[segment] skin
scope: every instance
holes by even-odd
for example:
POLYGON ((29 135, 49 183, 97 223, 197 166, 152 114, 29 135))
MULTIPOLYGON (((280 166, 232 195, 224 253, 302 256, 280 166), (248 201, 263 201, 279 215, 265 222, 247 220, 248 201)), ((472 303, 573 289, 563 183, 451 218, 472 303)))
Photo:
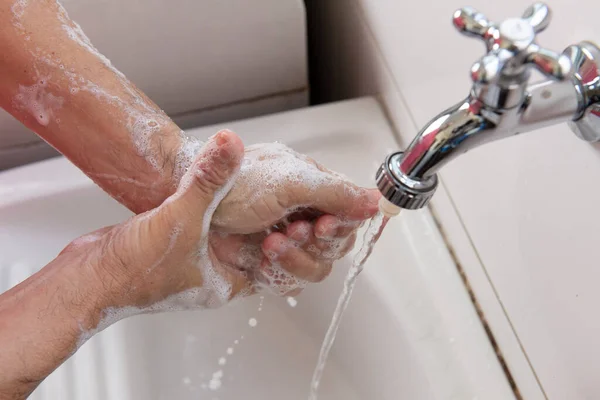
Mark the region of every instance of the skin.
POLYGON ((259 186, 249 178, 255 173, 264 175, 271 167, 266 157, 255 157, 264 147, 245 149, 240 139, 228 130, 219 133, 198 149, 196 158, 181 158, 181 149, 194 144, 163 112, 94 50, 55 0, 31 0, 23 7, 11 0, 0 0, 0 105, 61 152, 108 193, 139 215, 119 225, 104 228, 73 241, 48 265, 22 283, 0 295, 0 399, 25 399, 46 376, 74 353, 83 339, 112 323, 107 310, 135 307, 136 312, 157 312, 162 301, 201 290, 202 294, 178 308, 216 307, 237 296, 249 295, 261 288, 285 295, 296 295, 307 282, 319 282, 328 275, 334 261, 351 249, 359 224, 377 211, 378 193, 359 188, 309 158, 284 149, 268 157, 285 157, 305 173, 299 180, 284 176, 276 186, 259 186), (208 272, 216 274, 230 289, 224 296, 205 280, 208 272), (295 284, 283 287, 271 279, 276 271, 284 271, 295 284), (209 207, 218 189, 230 189, 215 211, 209 207), (248 166, 241 166, 243 157, 255 160, 248 166))

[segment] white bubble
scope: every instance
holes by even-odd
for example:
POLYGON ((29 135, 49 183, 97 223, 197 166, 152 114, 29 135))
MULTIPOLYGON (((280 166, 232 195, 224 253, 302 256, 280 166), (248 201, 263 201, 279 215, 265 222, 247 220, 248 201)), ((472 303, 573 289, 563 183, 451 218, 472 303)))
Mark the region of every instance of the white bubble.
POLYGON ((218 363, 221 367, 222 366, 226 364, 226 359, 225 357, 220 357, 222 358, 219 358, 218 363))
POLYGON ((265 279, 266 283, 260 283, 261 287, 277 295, 282 296, 291 291, 298 289, 302 289, 306 286, 308 282, 300 279, 290 273, 277 264, 273 264, 266 267, 262 276, 265 279))
POLYGON ((220 389, 220 388, 222 385, 222 383, 220 379, 214 378, 210 380, 208 386, 209 389, 214 391, 220 389))
POLYGON ((287 297, 287 302, 289 306, 293 308, 297 306, 297 300, 295 298, 291 297, 287 297))
POLYGON ((234 349, 230 347, 226 350, 226 352, 228 355, 232 355, 234 351, 234 349))
POLYGON ((250 327, 255 327, 257 326, 257 322, 259 322, 254 318, 250 318, 248 323, 250 327))

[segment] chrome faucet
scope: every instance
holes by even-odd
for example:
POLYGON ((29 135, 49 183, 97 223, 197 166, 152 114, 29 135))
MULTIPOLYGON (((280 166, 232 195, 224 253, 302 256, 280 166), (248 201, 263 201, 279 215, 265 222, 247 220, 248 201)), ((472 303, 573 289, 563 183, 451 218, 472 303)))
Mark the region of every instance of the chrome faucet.
POLYGON ((600 49, 589 41, 568 47, 561 55, 541 47, 536 42, 536 35, 548 26, 551 16, 549 7, 542 3, 536 3, 527 9, 521 18, 507 19, 498 25, 490 22, 474 8, 466 7, 456 11, 453 17, 454 26, 463 34, 483 40, 488 52, 473 64, 470 72, 473 84, 467 98, 432 119, 418 134, 405 151, 390 154, 377 172, 377 185, 384 197, 396 206, 407 209, 418 209, 427 205, 438 185, 437 173, 444 164, 469 150, 489 142, 567 121, 575 134, 586 141, 593 142, 600 140, 600 49), (548 78, 538 83, 528 84, 533 66, 548 78))

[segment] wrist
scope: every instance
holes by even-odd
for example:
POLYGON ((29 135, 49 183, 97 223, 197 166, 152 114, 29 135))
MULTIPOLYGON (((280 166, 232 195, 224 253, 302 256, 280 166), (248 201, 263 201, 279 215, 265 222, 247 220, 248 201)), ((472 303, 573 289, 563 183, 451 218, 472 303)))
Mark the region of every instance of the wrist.
POLYGON ((113 248, 113 227, 107 233, 91 233, 75 240, 54 261, 63 267, 60 278, 65 282, 69 282, 73 289, 85 294, 77 305, 79 309, 78 314, 80 318, 79 323, 81 333, 96 330, 106 315, 106 310, 113 308, 119 308, 131 305, 132 289, 135 278, 132 273, 125 268, 113 248))
MULTIPOLYGON (((178 154, 180 153, 184 140, 182 132, 176 124, 170 122, 158 132, 151 137, 149 146, 155 155, 155 163, 160 166, 160 171, 144 167, 126 171, 126 177, 115 179, 111 176, 102 177, 92 175, 92 178, 124 205, 136 214, 142 213, 158 207, 167 198, 175 192, 181 175, 180 171, 182 167, 178 154)), ((116 176, 122 175, 124 171, 118 171, 122 166, 117 166, 116 176)))

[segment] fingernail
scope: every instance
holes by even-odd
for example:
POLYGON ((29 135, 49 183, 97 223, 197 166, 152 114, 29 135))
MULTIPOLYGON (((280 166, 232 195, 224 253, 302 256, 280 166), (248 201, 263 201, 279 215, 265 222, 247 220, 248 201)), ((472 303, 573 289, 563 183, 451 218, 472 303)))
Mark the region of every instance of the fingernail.
POLYGON ((278 259, 278 257, 285 253, 289 249, 291 245, 287 240, 278 240, 271 243, 269 250, 265 251, 265 255, 271 260, 273 261, 278 259))
POLYGON ((315 232, 315 236, 320 239, 329 239, 335 237, 338 231, 339 226, 339 222, 337 221, 329 224, 327 224, 323 226, 315 232))
POLYGON ((295 231, 289 236, 290 239, 295 242, 299 245, 303 245, 308 241, 309 237, 310 230, 310 226, 308 226, 303 224, 295 227, 295 231))
POLYGON ((221 146, 228 142, 227 133, 230 131, 224 130, 221 131, 219 131, 216 135, 216 141, 217 145, 221 146))

